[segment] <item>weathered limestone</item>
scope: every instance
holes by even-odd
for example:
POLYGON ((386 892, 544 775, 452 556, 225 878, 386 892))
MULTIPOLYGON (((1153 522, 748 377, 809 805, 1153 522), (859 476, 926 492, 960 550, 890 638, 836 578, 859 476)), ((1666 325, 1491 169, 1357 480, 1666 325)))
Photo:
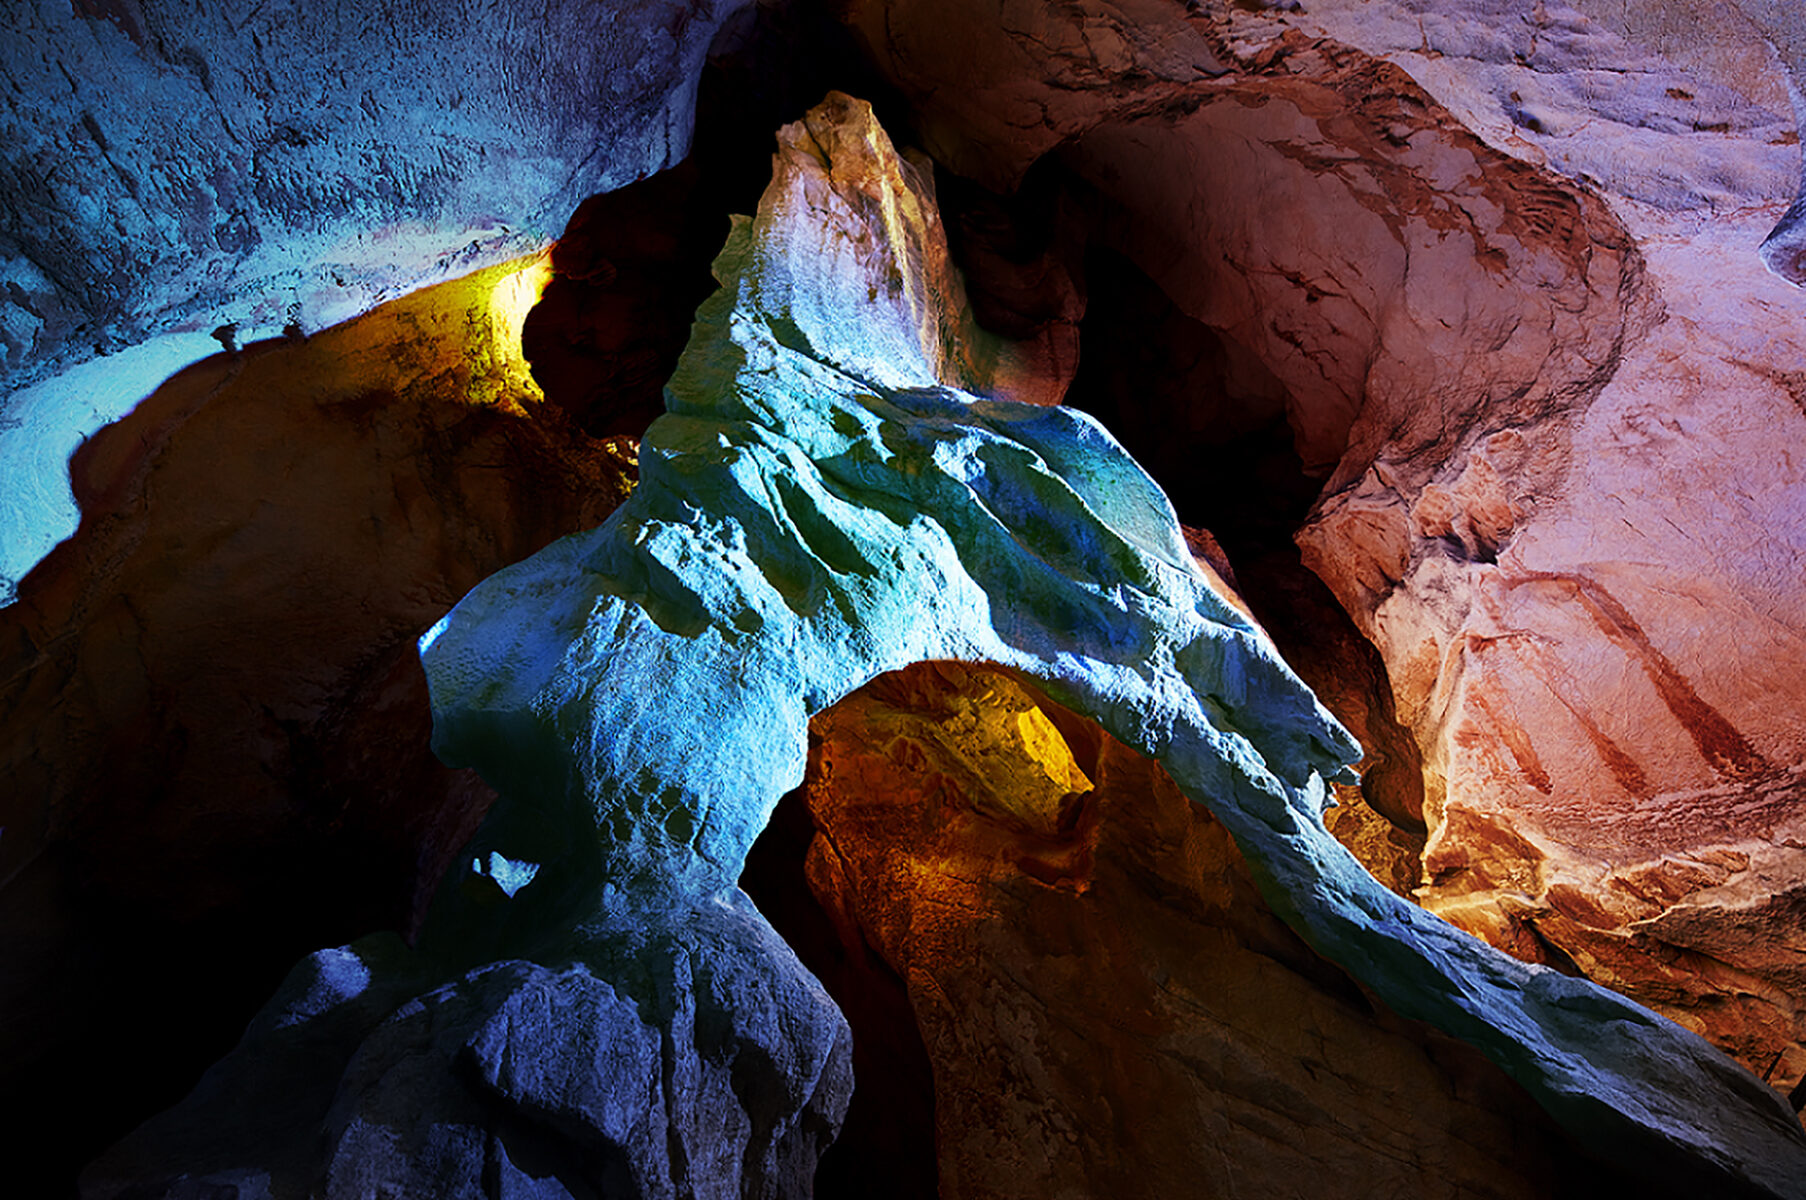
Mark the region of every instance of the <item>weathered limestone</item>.
POLYGON ((851 5, 849 16, 887 75, 919 107, 927 143, 950 163, 1006 189, 1049 151, 1120 207, 1111 241, 1241 359, 1280 382, 1298 454, 1326 488, 1300 539, 1307 559, 1383 653, 1397 716, 1413 730, 1424 772, 1425 902, 1517 954, 1587 972, 1698 1029, 1783 1089, 1806 1077, 1798 953, 1806 865, 1795 848, 1806 737, 1794 715, 1806 664, 1799 532, 1806 491, 1789 447, 1800 440, 1798 295, 1763 272, 1755 250, 1796 189, 1800 149, 1764 31, 1786 58, 1786 36, 1762 4, 1706 19, 1681 5, 1321 0, 1293 5, 1011 4, 995 25, 957 27, 934 0, 851 5))
POLYGON ((601 530, 566 539, 484 583, 423 640, 442 755, 477 766, 504 796, 473 844, 472 863, 534 863, 537 873, 489 929, 499 942, 524 935, 576 896, 601 895, 603 905, 652 905, 729 886, 777 799, 803 778, 807 718, 883 672, 938 658, 988 662, 1020 671, 1118 738, 1163 761, 1182 793, 1211 810, 1239 845, 1264 896, 1320 954, 1343 964, 1397 1012, 1436 1024, 1481 1049, 1581 1138, 1630 1169, 1704 1171, 1726 1189, 1787 1196, 1806 1165, 1806 1138, 1777 1095, 1697 1038, 1594 985, 1509 959, 1385 891, 1322 827, 1326 782, 1359 752, 1280 662, 1269 644, 1192 563, 1166 500, 1102 431, 1075 413, 979 398, 991 352, 966 323, 924 178, 895 155, 863 104, 837 97, 782 134, 776 174, 756 217, 738 225, 717 265, 724 289, 705 305, 661 418, 642 444, 640 488, 601 530))
POLYGON ((661 0, 602 6, 550 0, 391 0, 353 5, 150 0, 25 0, 8 6, 0 55, 0 478, 0 605, 19 579, 77 524, 63 466, 84 436, 128 412, 173 372, 228 345, 324 328, 410 290, 542 249, 583 199, 676 164, 688 151, 698 74, 717 33, 752 0, 661 0))
POLYGON ((852 1086, 847 1029, 831 1001, 743 896, 654 912, 620 912, 541 939, 531 958, 493 961, 444 980, 433 961, 386 934, 315 954, 298 966, 236 1047, 181 1106, 147 1124, 83 1173, 83 1197, 191 1196, 198 1189, 236 1187, 238 1200, 356 1199, 385 1196, 557 1200, 622 1193, 657 1200, 771 1200, 809 1195, 818 1154, 832 1141, 852 1086))
POLYGON ((1802 303, 1750 254, 1790 181, 1797 146, 1749 97, 1777 80, 1724 69, 1694 71, 1686 51, 1634 26, 1632 45, 1559 6, 1516 24, 1445 10, 1427 31, 1380 30, 1353 6, 1318 5, 1325 29, 1398 61, 1500 146, 1603 189, 1641 253, 1640 306, 1610 377, 1584 409, 1529 425, 1483 417, 1419 492, 1395 463, 1410 450, 1394 442, 1365 480, 1328 495, 1301 538, 1308 556, 1386 655, 1401 716, 1416 728, 1429 765, 1431 825, 1422 898, 1433 908, 1519 954, 1572 965, 1704 1033, 1779 1087, 1792 1090, 1806 1073, 1800 944, 1806 936, 1806 859, 1799 850, 1797 780, 1806 770, 1806 740, 1791 713, 1806 652, 1799 574, 1785 564, 1806 560, 1794 514, 1806 509, 1806 482, 1784 448, 1806 425, 1788 382, 1805 347, 1791 332, 1802 303), (1503 32, 1519 41, 1524 61, 1488 50, 1503 32))

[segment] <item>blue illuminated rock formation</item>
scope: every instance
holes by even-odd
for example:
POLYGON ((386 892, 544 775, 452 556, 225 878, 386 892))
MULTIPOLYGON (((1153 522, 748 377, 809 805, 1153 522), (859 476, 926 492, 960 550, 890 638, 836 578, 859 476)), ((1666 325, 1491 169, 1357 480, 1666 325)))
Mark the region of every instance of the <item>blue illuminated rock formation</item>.
POLYGON ((1806 1172, 1806 1138, 1780 1098, 1699 1038, 1598 986, 1507 958, 1384 890, 1322 827, 1326 780, 1344 775, 1357 747, 1190 561, 1166 499, 1102 429, 1078 413, 982 398, 993 354, 969 328, 943 252, 929 178, 898 158, 863 104, 838 96, 781 135, 777 174, 754 219, 738 222, 716 267, 724 289, 705 305, 661 419, 643 442, 639 491, 600 530, 566 539, 482 584, 423 640, 443 758, 478 767, 505 797, 478 838, 472 863, 535 863, 538 873, 489 924, 449 885, 440 928, 504 945, 586 898, 651 912, 729 888, 777 799, 803 778, 808 718, 878 674, 929 658, 989 662, 1015 669, 1164 766, 1188 797, 1210 808, 1237 839, 1272 907, 1310 942, 1402 1014, 1427 1021, 1483 1050, 1594 1149, 1636 1170, 1686 1167, 1771 1195, 1795 1195, 1806 1172))
POLYGON ((1715 1189, 1788 1197, 1806 1175, 1806 1138, 1780 1098, 1697 1037, 1596 986, 1506 958, 1383 889, 1322 827, 1327 780, 1345 777, 1359 750, 1187 554, 1167 499, 1102 428, 1081 414, 988 396, 1010 354, 972 328, 944 247, 929 173, 899 158, 864 103, 836 96, 781 135, 774 179, 754 216, 735 224, 661 418, 642 443, 640 487, 604 526, 563 540, 481 584, 423 640, 442 757, 478 767, 502 796, 441 892, 417 951, 381 937, 304 961, 240 1044, 182 1107, 137 1132, 84 1177, 91 1198, 230 1182, 245 1196, 417 1194, 560 1196, 627 1178, 647 1195, 799 1196, 847 1101, 846 1030, 824 995, 734 887, 747 852, 778 800, 803 778, 809 718, 884 671, 947 658, 1009 667, 1150 757, 1233 834, 1274 911, 1394 1009, 1470 1042, 1517 1079, 1577 1136, 1628 1168, 1706 1177, 1715 1189))

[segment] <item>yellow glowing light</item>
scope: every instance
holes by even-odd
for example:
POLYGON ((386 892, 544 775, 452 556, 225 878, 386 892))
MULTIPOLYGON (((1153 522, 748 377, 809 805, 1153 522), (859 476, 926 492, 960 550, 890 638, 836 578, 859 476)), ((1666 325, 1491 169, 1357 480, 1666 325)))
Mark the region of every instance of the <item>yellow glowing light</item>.
POLYGON ((488 298, 488 312, 493 349, 497 365, 504 368, 512 380, 526 391, 531 399, 543 400, 543 394, 533 380, 522 347, 522 333, 529 313, 542 297, 552 278, 551 252, 545 251, 533 257, 518 269, 503 275, 491 288, 488 298))
POLYGON ((1064 794, 1091 790, 1092 784, 1078 764, 1068 744, 1057 728, 1039 707, 1029 707, 1016 713, 1016 729, 1022 751, 1049 783, 1064 794))

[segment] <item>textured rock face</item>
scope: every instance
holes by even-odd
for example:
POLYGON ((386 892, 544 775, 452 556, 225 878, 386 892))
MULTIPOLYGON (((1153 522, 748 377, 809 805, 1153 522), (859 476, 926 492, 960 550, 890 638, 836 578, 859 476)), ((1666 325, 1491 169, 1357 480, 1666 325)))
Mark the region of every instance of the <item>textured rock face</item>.
POLYGON ((674 165, 688 151, 697 77, 716 33, 751 0, 663 0, 601 5, 552 0, 401 0, 353 5, 168 3, 164 0, 27 0, 9 7, 0 65, 0 423, 0 604, 20 577, 76 525, 63 462, 84 436, 128 412, 166 376, 220 348, 210 333, 241 345, 288 330, 313 332, 411 290, 542 248, 583 198, 674 165))
POLYGON ((540 401, 519 350, 520 324, 543 276, 543 261, 530 259, 425 290, 305 342, 272 342, 186 370, 130 417, 91 438, 72 465, 88 522, 26 580, 19 603, 0 612, 0 859, 6 1089, 38 1097, 33 1112, 5 1132, 17 1158, 44 1164, 113 1127, 222 1051, 209 1029, 235 1030, 301 950, 377 927, 413 925, 449 857, 474 828, 493 794, 469 772, 447 770, 432 757, 426 683, 413 647, 420 633, 484 574, 608 513, 626 492, 632 460, 621 446, 589 439, 540 401), (99 1072, 112 1081, 99 1097, 83 1082, 99 1072))
POLYGON ((1107 238, 1220 342, 1227 387, 1284 409, 1299 458, 1325 491, 1300 539, 1307 559, 1383 654, 1395 713, 1414 733, 1425 779, 1419 815, 1428 826, 1424 902, 1516 954, 1587 972, 1702 1031, 1782 1088, 1801 1077, 1799 781, 1806 739, 1796 714, 1803 657, 1799 522, 1806 496, 1791 447, 1805 431, 1797 384, 1799 296, 1763 271, 1753 251, 1795 190, 1799 151, 1765 35, 1786 60, 1793 17, 1759 4, 1698 31, 1687 5, 1318 2, 1309 6, 1102 4, 1077 9, 1015 4, 995 26, 957 26, 933 0, 850 8, 878 63, 919 108, 927 145, 958 168, 1005 188, 1051 151, 1127 216, 1107 238))
POLYGON ((7 81, 0 187, 9 198, 5 226, 4 374, 9 386, 106 349, 124 347, 187 320, 236 323, 246 341, 295 323, 312 332, 449 271, 458 274, 538 247, 584 198, 672 165, 688 151, 695 81, 712 37, 744 1, 655 2, 603 7, 538 0, 426 4, 405 0, 350 8, 230 3, 199 7, 151 0, 89 0, 71 5, 30 2, 12 11, 0 67, 7 81))
POLYGON ((182 1107, 146 1125, 83 1174, 83 1197, 186 1196, 234 1186, 241 1200, 296 1197, 564 1198, 601 1195, 739 1200, 808 1196, 819 1152, 832 1140, 851 1089, 849 1034, 836 1008, 743 896, 690 909, 616 915, 541 947, 536 959, 495 961, 440 983, 428 962, 388 936, 318 953, 298 966, 231 1055, 213 1068, 182 1107))
POLYGON ((1158 766, 1006 674, 944 662, 884 676, 817 718, 807 791, 818 832, 809 850, 808 879, 850 949, 869 946, 904 979, 934 1068, 940 1194, 944 1197, 1297 1195, 1306 1179, 1334 1180, 1332 1195, 1546 1196, 1586 1186, 1587 1169, 1515 1086, 1469 1051, 1375 1007, 1350 980, 1307 949, 1268 909, 1225 829, 1182 796, 1158 766))
MULTIPOLYGON (((341 990, 352 1015, 280 998, 240 1057, 173 1127, 207 1129, 206 1106, 302 1047, 315 1015, 329 1027, 326 1157, 296 1169, 335 1188, 515 1186, 519 1166, 549 1193, 562 1168, 524 1152, 505 1126, 526 1117, 597 1157, 574 1168, 587 1186, 672 1170, 656 1153, 651 1041, 694 1036, 676 1004, 650 1016, 627 982, 676 954, 656 937, 608 950, 622 920, 669 930, 725 889, 776 796, 801 775, 804 719, 878 673, 932 657, 1010 663, 1142 751, 1165 757, 1181 795, 1214 808, 1266 902, 1392 1004, 1470 1039, 1604 1152, 1657 1171, 1703 1172, 1707 1187, 1784 1195, 1802 1171, 1800 1134, 1773 1096, 1700 1043, 1600 990, 1490 954, 1377 887, 1321 828, 1325 784, 1357 751, 1197 568, 1161 495, 1097 427, 1072 414, 977 398, 1011 357, 971 329, 940 244, 930 187, 844 98, 785 135, 778 184, 720 261, 726 291, 706 308, 665 418, 648 439, 644 490, 599 533, 566 541, 481 587, 427 641, 443 746, 508 792, 449 886, 418 954, 348 951, 371 977, 341 990), (580 1013, 615 1049, 560 1048, 548 1012, 580 1013), (466 1102, 495 1093, 507 1102, 491 1125, 466 1102), (603 1098, 590 1081, 611 1074, 627 1090, 603 1098), (556 1064, 542 1074, 509 1069, 530 1057, 556 1064)), ((1220 309, 1187 299, 1235 334, 1223 344, 1279 381, 1309 464, 1349 483, 1384 461, 1410 494, 1431 496, 1437 467, 1492 417, 1525 425, 1583 411, 1599 371, 1656 322, 1623 228, 1591 194, 1486 147, 1405 80, 1355 51, 1260 24, 1160 26, 1178 14, 1149 10, 1146 29, 1093 21, 1076 56, 1117 67, 1146 52, 1185 87, 1161 109, 1159 72, 1112 94, 1106 114, 1077 112, 1068 162, 1127 212, 1126 170, 1153 162, 1157 177, 1111 236, 1164 280, 1250 234, 1267 170, 1357 234, 1349 277, 1375 252, 1391 274, 1343 286, 1342 305, 1292 250, 1240 253, 1200 281, 1229 289, 1220 309), (1227 222, 1199 247, 1146 235, 1197 213, 1179 194, 1185 163, 1249 149, 1225 185, 1227 222), (1416 342, 1414 324, 1473 319, 1499 358, 1484 387, 1416 342), (1412 405, 1432 386, 1451 396, 1442 418, 1412 405), (1269 139, 1237 109, 1276 113, 1269 139), (1367 350, 1369 378, 1347 363, 1367 350)), ((774 1110, 737 1094, 728 1189, 795 1189, 836 1112, 834 1021, 754 1040, 786 1066, 770 1079, 801 1083, 774 1110), (808 1133, 763 1158, 770 1111, 808 1133)), ((973 713, 974 728, 1039 762, 1041 785, 992 798, 985 819, 1031 838, 1011 865, 1054 889, 1087 871, 1082 793, 1109 773, 1081 766, 1053 716, 1016 707, 1002 725, 973 713)), ((1422 535, 1479 561, 1502 544, 1498 507, 1479 478, 1422 535)), ((1320 1160, 1394 1181, 1408 1174, 1377 1160, 1400 1131, 1445 1146, 1448 1128, 1380 1113, 1320 1160)), ((220 1183, 273 1173, 286 1148, 124 1169, 92 1179, 96 1189, 195 1170, 220 1183)), ((780 964, 733 990, 747 1029, 764 1027, 760 979, 806 985, 780 964)), ((983 1063, 1000 1076, 1042 1057, 1037 1039, 1083 1058, 1083 1046, 1005 1024, 1029 1053, 983 1063)), ((1403 1034, 1385 1060, 1434 1091, 1421 1043, 1403 1034)), ((1200 834, 1186 852, 1235 875, 1222 837, 1200 834)), ((1274 984, 1312 1011, 1312 1028, 1346 1029, 1334 1007, 1274 984)), ((303 993, 350 961, 329 954, 296 976, 303 993)), ((1457 1168, 1476 1180, 1502 1155, 1484 1148, 1457 1168)), ((1305 250, 1334 248, 1330 231, 1305 229, 1305 250)), ((954 1047, 971 1034, 954 1019, 938 1034, 954 1047)), ((1308 975, 1292 945, 1274 953, 1308 975)))
POLYGON ((1481 52, 1479 16, 1446 22, 1430 45, 1445 55, 1431 68, 1366 26, 1351 6, 1342 27, 1326 7, 1327 28, 1392 56, 1432 86, 1457 75, 1470 124, 1491 134, 1521 96, 1512 131, 1518 152, 1605 187, 1642 251, 1645 316, 1631 325, 1612 374, 1584 409, 1496 432, 1488 415, 1421 491, 1370 478, 1327 498, 1302 538, 1308 555, 1388 658, 1400 715, 1416 728, 1434 779, 1424 902, 1521 955, 1564 960, 1706 1033, 1776 1085, 1791 1089, 1806 1070, 1800 1003, 1803 889, 1797 792, 1806 746, 1791 700, 1806 654, 1796 563, 1806 554, 1793 514, 1806 510, 1806 483, 1783 446, 1806 429, 1806 415, 1787 384, 1803 348, 1790 331, 1800 303, 1749 255, 1795 153, 1743 96, 1556 10, 1543 24, 1518 26, 1532 54, 1524 67, 1481 52), (1621 66, 1623 83, 1596 92, 1536 82, 1621 66), (1707 220, 1703 207, 1749 211, 1707 220))
POLYGON ((774 181, 754 218, 738 224, 716 266, 724 288, 705 305, 661 417, 643 442, 641 486, 601 530, 565 540, 483 583, 423 640, 441 754, 479 767, 504 795, 473 844, 473 867, 533 863, 539 874, 488 928, 505 941, 555 914, 564 896, 602 893, 604 905, 711 891, 731 881, 778 798, 802 778, 807 717, 881 673, 935 658, 987 661, 1025 672, 1117 737, 1164 761, 1182 794, 1209 807, 1241 847, 1263 896, 1322 954, 1345 965, 1392 1007, 1461 1035, 1506 1069, 1564 1123, 1629 1168, 1703 1172, 1723 1188, 1785 1196, 1806 1164, 1806 1139, 1778 1096, 1698 1039, 1596 986, 1506 958, 1386 892, 1322 827, 1326 781, 1359 752, 1280 662, 1269 644, 1191 561, 1168 503, 1105 433, 1075 413, 972 396, 994 354, 970 333, 924 178, 895 155, 865 106, 838 95, 781 135, 774 181))

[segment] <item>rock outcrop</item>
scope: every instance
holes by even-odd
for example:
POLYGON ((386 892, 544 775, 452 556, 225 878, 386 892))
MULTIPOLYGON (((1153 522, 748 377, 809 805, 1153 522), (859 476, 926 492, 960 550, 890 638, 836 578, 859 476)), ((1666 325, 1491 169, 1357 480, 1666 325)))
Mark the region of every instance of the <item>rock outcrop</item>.
POLYGON ((77 524, 63 462, 85 436, 126 413, 171 373, 220 349, 290 332, 312 333, 413 289, 542 249, 584 198, 677 164, 689 150, 697 77, 716 37, 752 0, 665 0, 628 9, 536 0, 392 0, 348 6, 171 3, 166 0, 27 0, 9 7, 0 54, 0 450, 0 603, 7 602, 18 579, 77 524))
POLYGON ((925 178, 895 154, 863 104, 837 96, 782 134, 774 181, 754 218, 738 223, 717 265, 724 289, 705 304, 661 417, 642 442, 640 487, 601 530, 564 540, 483 583, 423 640, 442 755, 478 767, 504 796, 473 843, 473 870, 496 860, 537 865, 497 936, 519 936, 572 895, 704 894, 730 885, 779 797, 803 778, 807 718, 883 672, 942 658, 1018 669, 1119 739, 1162 761, 1181 792, 1211 810, 1239 846, 1264 897, 1320 953, 1346 967, 1387 1005, 1469 1041, 1514 1077, 1561 1122, 1627 1168, 1701 1172, 1727 1190, 1786 1196, 1806 1163, 1806 1138, 1778 1096, 1696 1037, 1594 985, 1506 958, 1381 888, 1322 826, 1326 779, 1342 778, 1359 751, 1277 658, 1269 643, 1192 562, 1165 498, 1101 429, 1073 412, 980 398, 991 353, 966 319, 925 178))
POLYGON ((388 935, 317 953, 298 966, 231 1055, 213 1068, 182 1106, 144 1126, 83 1174, 84 1198, 181 1197, 227 1189, 242 1200, 330 1197, 561 1198, 627 1194, 657 1200, 768 1200, 809 1195, 818 1156, 835 1134, 851 1088, 849 1035, 837 1009, 743 896, 651 912, 626 910, 541 939, 531 958, 494 960, 444 980, 433 962, 388 935))
POLYGON ((1790 35, 1760 3, 1682 38, 1688 5, 1441 3, 1190 4, 1009 5, 998 23, 956 25, 935 0, 850 5, 849 16, 886 76, 917 105, 925 142, 944 162, 1007 190, 1050 154, 1108 201, 1103 236, 1219 342, 1221 389, 1283 410, 1299 462, 1323 493, 1300 539, 1307 560, 1382 653, 1395 716, 1412 731, 1423 774, 1420 811, 1393 814, 1428 827, 1422 900, 1513 953, 1592 975, 1703 1032, 1781 1088, 1803 1078, 1798 782, 1806 761, 1794 702, 1806 657, 1800 589, 1802 481, 1789 450, 1801 430, 1797 294, 1763 272, 1755 250, 1794 192, 1800 151, 1766 36, 1786 59, 1790 35))

